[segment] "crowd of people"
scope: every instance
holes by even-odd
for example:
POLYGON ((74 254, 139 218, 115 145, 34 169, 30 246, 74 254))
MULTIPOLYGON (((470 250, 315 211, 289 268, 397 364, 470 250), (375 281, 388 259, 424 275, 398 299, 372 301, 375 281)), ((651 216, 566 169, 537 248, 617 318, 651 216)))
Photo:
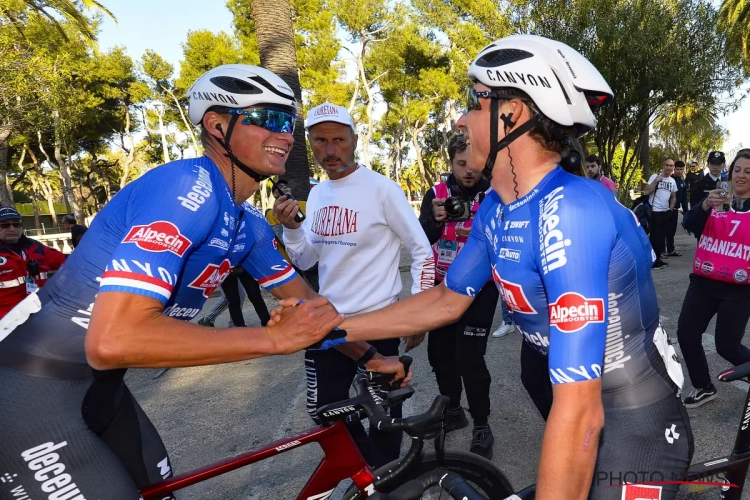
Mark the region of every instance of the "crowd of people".
MULTIPOLYGON (((427 338, 427 355, 440 392, 449 398, 444 429, 452 431, 470 423, 460 403, 464 391, 473 425, 470 451, 489 459, 493 456, 494 438, 489 423, 493 387, 485 356, 489 337, 520 331, 521 382, 545 422, 536 498, 612 500, 639 496, 639 485, 602 482, 598 473, 650 470, 671 478, 684 476, 694 451, 686 407, 696 407, 715 397, 700 338, 712 317, 717 315, 716 351, 733 365, 750 361, 750 350, 740 344, 750 316, 750 232, 741 224, 750 206, 750 151, 741 150, 722 179, 724 153, 709 153, 709 173, 701 177, 695 163, 667 160, 643 187, 648 210, 640 217, 617 201, 617 184, 603 175, 601 159, 592 153, 570 171, 571 142, 596 127, 595 109, 614 98, 609 85, 591 63, 567 45, 541 37, 513 35, 485 47, 470 64, 466 108, 448 145, 450 175, 426 192, 416 218, 399 185, 356 162, 357 128, 346 108, 328 102, 309 110, 304 124, 314 159, 328 175, 302 204, 282 189, 267 215, 246 202, 265 178, 284 175, 298 108, 293 92, 282 79, 263 67, 224 64, 200 76, 190 89, 189 119, 199 130, 205 156, 164 164, 127 185, 100 212, 82 239, 75 220, 66 220, 76 249, 66 260, 22 236, 20 215, 9 207, 0 208, 0 239, 17 273, 6 276, 19 293, 0 323, 0 467, 26 486, 30 494, 55 492, 59 485, 39 480, 68 471, 68 486, 92 498, 135 499, 140 488, 172 474, 166 447, 123 381, 127 368, 163 368, 231 362, 304 350, 308 412, 315 422, 320 407, 347 398, 352 380, 360 369, 394 374, 405 385, 411 378, 398 359, 402 339, 408 353, 427 338), (698 238, 696 258, 676 332, 694 391, 682 402, 683 372, 661 323, 652 272, 681 255, 673 243, 682 208, 684 228, 698 238), (399 267, 401 248, 411 256, 411 296, 398 300, 403 287, 399 267), (262 327, 247 327, 242 315, 243 289, 254 305, 262 327), (56 457, 43 472, 25 463, 46 449, 56 457), (218 287, 224 297, 209 314, 197 320, 205 302, 218 287), (279 299, 279 308, 269 311, 260 293, 261 286, 279 299), (228 306, 232 327, 216 328, 216 316, 228 306), (504 321, 494 334, 490 329, 499 302, 504 321), (333 339, 323 338, 336 327, 342 331, 333 339), (48 270, 60 269, 45 285, 48 270)), ((399 457, 402 436, 349 422, 347 427, 367 462, 375 468, 399 457)), ((654 486, 663 500, 674 499, 678 485, 670 482, 654 486)), ((404 409, 395 405, 389 413, 398 418, 404 409)))

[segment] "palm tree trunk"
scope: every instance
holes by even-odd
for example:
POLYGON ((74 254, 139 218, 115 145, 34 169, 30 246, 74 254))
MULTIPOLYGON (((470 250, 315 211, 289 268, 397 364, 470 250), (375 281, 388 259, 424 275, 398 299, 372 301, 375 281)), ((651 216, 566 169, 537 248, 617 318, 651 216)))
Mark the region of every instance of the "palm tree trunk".
MULTIPOLYGON (((288 84, 293 91, 298 103, 302 103, 301 88, 296 53, 292 12, 289 0, 252 0, 252 13, 260 55, 261 65, 278 75, 288 84)), ((295 143, 286 164, 286 172, 282 178, 288 182, 296 199, 306 200, 310 189, 309 179, 310 175, 310 167, 307 155, 303 117, 298 116, 294 134, 295 143)))
POLYGON ((14 206, 14 202, 11 193, 9 192, 7 180, 8 162, 9 139, 13 129, 12 125, 4 124, 0 126, 0 204, 3 206, 14 206))

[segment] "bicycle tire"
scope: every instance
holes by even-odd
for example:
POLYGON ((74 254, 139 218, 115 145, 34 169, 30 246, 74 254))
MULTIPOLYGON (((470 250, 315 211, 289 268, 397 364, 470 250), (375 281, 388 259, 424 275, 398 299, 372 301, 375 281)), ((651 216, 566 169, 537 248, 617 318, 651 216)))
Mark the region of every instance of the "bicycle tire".
MULTIPOLYGON (((385 492, 389 492, 408 481, 426 472, 437 469, 442 469, 454 472, 471 481, 476 489, 489 500, 502 500, 513 494, 515 490, 503 472, 491 462, 476 454, 459 451, 446 451, 443 461, 438 461, 433 450, 422 454, 421 460, 415 464, 385 492)), ((346 500, 364 499, 364 495, 355 488, 351 488, 341 499, 346 500)), ((381 477, 398 464, 398 459, 378 469, 375 473, 376 477, 381 477)))

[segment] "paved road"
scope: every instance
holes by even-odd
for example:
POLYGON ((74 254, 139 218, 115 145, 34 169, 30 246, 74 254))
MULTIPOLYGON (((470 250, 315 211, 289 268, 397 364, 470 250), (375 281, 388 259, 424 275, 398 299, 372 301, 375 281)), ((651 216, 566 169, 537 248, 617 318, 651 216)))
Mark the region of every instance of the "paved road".
MULTIPOLYGON (((180 472, 218 460, 310 427, 304 404, 304 377, 302 355, 268 358, 219 366, 173 369, 160 378, 152 379, 157 370, 130 370, 127 378, 131 388, 160 431, 170 452, 174 469, 180 472)), ((519 488, 534 482, 544 423, 520 383, 519 354, 521 335, 509 335, 499 339, 490 338, 486 360, 493 376, 492 391, 493 411, 490 422, 496 438, 494 462, 506 473, 513 485, 519 488)), ((322 456, 318 447, 307 446, 184 491, 180 499, 294 499, 322 456)), ((717 400, 690 412, 695 440, 695 461, 729 454, 737 429, 747 388, 737 382, 733 384, 719 384, 717 400)), ((673 338, 687 283, 696 241, 683 233, 677 237, 678 249, 685 255, 669 259, 670 267, 654 273, 664 325, 673 338)), ((416 413, 427 408, 438 391, 426 360, 426 348, 425 344, 413 352, 415 358, 414 397, 406 403, 405 414, 416 413)), ((712 323, 704 339, 711 371, 717 373, 729 365, 715 353, 712 323)), ((469 450, 470 428, 449 434, 447 441, 448 447, 469 450)), ((687 500, 719 498, 715 491, 706 493, 683 493, 679 498, 687 500)), ((260 324, 249 304, 244 313, 250 325, 260 324)), ((225 312, 216 325, 225 327, 228 317, 225 312)), ((407 272, 402 274, 407 291, 411 280, 407 272)), ((495 327, 501 322, 499 309, 495 317, 495 327)), ((332 498, 340 498, 338 489, 332 498)), ((684 391, 691 389, 688 380, 684 391)))

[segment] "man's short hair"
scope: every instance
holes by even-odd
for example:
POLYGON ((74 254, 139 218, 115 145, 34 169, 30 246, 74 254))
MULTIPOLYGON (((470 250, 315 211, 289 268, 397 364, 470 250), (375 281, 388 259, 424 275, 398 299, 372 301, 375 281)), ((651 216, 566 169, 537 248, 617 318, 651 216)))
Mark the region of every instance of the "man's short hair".
POLYGON ((675 168, 683 168, 685 167, 685 163, 683 161, 679 160, 675 161, 675 168))
POLYGON ((450 162, 452 162, 456 154, 464 151, 467 149, 467 145, 464 134, 458 134, 453 136, 449 139, 448 146, 448 153, 450 162))
POLYGON ((597 165, 601 165, 601 163, 599 157, 595 154, 588 154, 585 160, 586 163, 596 163, 597 165))
POLYGON ((70 214, 68 214, 63 217, 63 223, 72 224, 76 224, 77 221, 76 220, 75 216, 70 214))

